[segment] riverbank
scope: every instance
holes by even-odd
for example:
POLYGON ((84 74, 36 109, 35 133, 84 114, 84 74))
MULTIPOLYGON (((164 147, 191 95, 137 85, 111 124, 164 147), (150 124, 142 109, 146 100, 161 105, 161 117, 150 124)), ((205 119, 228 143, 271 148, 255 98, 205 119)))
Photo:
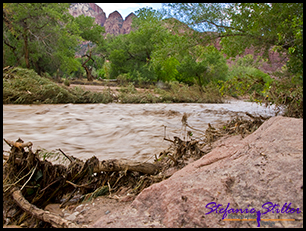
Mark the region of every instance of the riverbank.
POLYGON ((222 138, 213 143, 211 152, 172 174, 172 176, 143 190, 138 196, 128 195, 124 190, 120 194, 104 196, 76 205, 69 205, 64 208, 59 209, 59 204, 50 204, 44 209, 80 226, 100 227, 230 227, 234 228, 241 227, 303 227, 302 213, 277 212, 264 214, 265 209, 260 207, 266 203, 271 203, 283 207, 287 205, 286 210, 303 211, 303 120, 278 116, 269 119, 253 133, 243 138, 239 135, 222 138), (223 212, 211 213, 208 204, 219 203, 222 208, 226 207, 244 210, 253 208, 263 213, 260 220, 254 214, 251 220, 235 221, 225 219, 238 218, 251 218, 243 214, 238 214, 234 217, 228 213, 222 220, 223 212))
POLYGON ((5 71, 3 78, 3 104, 50 104, 73 103, 110 103, 114 102, 121 103, 222 103, 223 99, 217 87, 211 83, 202 91, 197 85, 190 86, 176 82, 172 82, 168 84, 166 89, 156 86, 152 86, 147 89, 141 89, 137 88, 131 83, 126 84, 125 86, 107 87, 92 85, 75 86, 75 85, 68 86, 56 83, 50 78, 40 76, 32 70, 20 68, 15 68, 5 71))
POLYGON ((137 196, 132 203, 122 210, 116 210, 100 218, 92 227, 98 228, 111 227, 162 227, 173 228, 183 227, 188 228, 193 227, 230 228, 269 227, 303 227, 303 119, 297 119, 279 116, 270 118, 257 131, 243 139, 237 136, 223 140, 208 154, 175 173, 168 179, 153 185, 146 189, 137 196), (262 212, 260 218, 257 214, 229 214, 232 208, 237 209, 262 212), (219 210, 212 212, 212 203, 220 204, 219 210), (266 208, 271 205, 276 205, 278 209, 270 210, 266 208), (231 220, 235 218, 244 220, 231 220), (225 214, 225 208, 229 213, 225 214), (254 219, 248 220, 250 216, 254 219), (291 210, 297 212, 287 212, 291 210))

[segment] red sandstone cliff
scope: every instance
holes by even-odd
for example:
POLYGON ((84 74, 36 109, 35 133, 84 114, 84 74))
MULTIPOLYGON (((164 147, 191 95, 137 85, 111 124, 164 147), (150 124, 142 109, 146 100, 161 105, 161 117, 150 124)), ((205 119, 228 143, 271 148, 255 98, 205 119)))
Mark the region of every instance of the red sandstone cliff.
POLYGON ((70 6, 69 13, 75 17, 76 17, 82 14, 86 16, 89 16, 95 18, 95 22, 99 25, 104 26, 106 34, 111 34, 115 35, 124 34, 128 34, 131 30, 132 18, 137 16, 133 13, 129 14, 124 21, 121 15, 118 11, 116 11, 112 12, 107 18, 105 13, 99 6, 94 3, 72 3, 70 6))
POLYGON ((75 17, 79 17, 77 16, 84 14, 82 15, 89 16, 95 18, 95 22, 99 25, 103 26, 106 20, 106 15, 104 11, 97 5, 94 3, 73 3, 70 5, 69 12, 69 13, 75 17))
POLYGON ((110 33, 111 34, 116 35, 120 34, 120 30, 123 24, 123 19, 121 15, 118 11, 114 11, 113 13, 109 14, 108 18, 107 18, 105 23, 104 25, 106 33, 110 33))

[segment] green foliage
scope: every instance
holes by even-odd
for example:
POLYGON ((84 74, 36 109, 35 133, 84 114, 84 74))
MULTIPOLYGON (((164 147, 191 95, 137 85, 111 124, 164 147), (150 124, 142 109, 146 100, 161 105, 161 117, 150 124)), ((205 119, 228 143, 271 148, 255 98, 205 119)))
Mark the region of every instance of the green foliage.
POLYGON ((12 70, 11 75, 14 78, 3 79, 3 103, 18 103, 22 104, 39 103, 56 103, 75 102, 76 97, 67 90, 60 87, 48 79, 38 76, 33 70, 29 70, 20 68, 16 68, 12 70))
POLYGON ((227 76, 228 69, 225 58, 222 55, 215 47, 211 46, 205 47, 198 46, 193 49, 193 54, 189 55, 185 55, 182 61, 180 66, 178 68, 179 73, 181 74, 178 80, 187 83, 192 84, 190 83, 195 82, 201 87, 207 84, 212 81, 225 80, 227 76))
POLYGON ((160 97, 163 102, 172 103, 181 103, 185 102, 192 103, 218 103, 222 102, 222 98, 219 92, 218 87, 212 83, 209 84, 204 87, 203 86, 203 91, 196 85, 189 86, 186 84, 180 83, 176 81, 173 81, 168 83, 170 87, 170 90, 164 91, 166 90, 156 89, 156 91, 161 95, 160 97))
POLYGON ((69 87, 70 85, 70 81, 67 79, 64 80, 64 85, 69 87))
POLYGON ((5 3, 3 13, 3 22, 4 66, 19 66, 33 69, 38 73, 47 72, 50 74, 54 73, 58 68, 63 72, 68 75, 72 72, 78 71, 81 67, 81 63, 76 60, 74 56, 80 42, 86 40, 91 41, 99 46, 103 46, 103 37, 101 36, 105 29, 94 23, 94 19, 90 17, 80 16, 75 18, 68 13, 69 3, 5 3))
POLYGON ((281 108, 284 108, 285 116, 299 118, 303 118, 303 83, 300 77, 294 77, 292 78, 282 78, 278 81, 274 81, 266 92, 266 97, 262 97, 258 99, 261 103, 265 103, 267 105, 274 105, 281 108))
POLYGON ((228 73, 228 80, 224 82, 225 81, 218 81, 221 86, 220 91, 222 95, 224 94, 228 94, 232 96, 236 96, 251 95, 250 99, 255 101, 257 96, 261 96, 266 97, 266 92, 270 87, 273 80, 269 75, 263 72, 256 68, 260 65, 258 60, 260 59, 254 60, 252 55, 247 55, 247 56, 239 58, 235 64, 231 67, 228 73))
POLYGON ((3 40, 4 44, 4 55, 5 65, 15 66, 16 64, 25 67, 35 69, 38 73, 45 72, 53 73, 59 67, 68 72, 75 69, 77 65, 74 61, 74 52, 78 42, 78 36, 73 34, 70 30, 72 29, 71 22, 73 18, 68 11, 69 4, 47 3, 7 3, 3 12, 4 20, 3 40))
POLYGON ((215 3, 169 3, 163 5, 167 9, 169 15, 174 16, 194 27, 207 31, 212 31, 216 33, 208 33, 212 39, 221 38, 222 48, 227 55, 233 57, 244 52, 246 48, 253 47, 258 53, 263 51, 264 57, 268 58, 268 52, 272 47, 281 53, 285 52, 289 58, 288 67, 292 73, 302 75, 303 71, 303 3, 237 3, 233 4, 215 3))
POLYGON ((159 62, 155 59, 153 63, 153 67, 156 75, 157 75, 157 81, 161 81, 160 80, 165 82, 168 81, 174 81, 178 79, 179 79, 179 73, 177 69, 177 66, 180 64, 178 60, 174 57, 169 57, 168 59, 164 60, 159 60, 159 62))
POLYGON ((170 27, 172 26, 170 22, 161 20, 162 14, 149 8, 144 8, 139 11, 138 18, 133 20, 133 26, 138 29, 127 35, 122 35, 115 38, 110 38, 107 49, 109 53, 108 58, 111 64, 110 76, 114 78, 126 73, 127 80, 137 83, 145 82, 170 81, 177 81, 191 84, 195 83, 202 87, 212 81, 216 81, 220 79, 225 79, 227 75, 227 70, 226 61, 222 54, 217 49, 212 46, 204 47, 197 45, 190 37, 171 33, 170 27))
POLYGON ((81 37, 83 39, 87 41, 90 41, 96 44, 101 45, 102 45, 104 39, 103 38, 101 35, 102 34, 105 32, 104 28, 100 26, 94 22, 96 20, 93 18, 88 16, 80 15, 74 19, 78 33, 81 37))

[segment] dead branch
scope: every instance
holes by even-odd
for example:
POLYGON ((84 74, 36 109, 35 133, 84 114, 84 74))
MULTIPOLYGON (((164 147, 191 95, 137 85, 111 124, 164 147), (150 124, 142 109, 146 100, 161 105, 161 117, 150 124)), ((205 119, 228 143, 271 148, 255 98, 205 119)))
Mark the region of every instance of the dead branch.
POLYGON ((84 227, 86 226, 81 226, 74 223, 48 211, 43 210, 38 208, 27 201, 23 196, 21 192, 17 187, 13 188, 12 193, 13 198, 18 205, 19 206, 25 211, 29 213, 39 219, 49 223, 54 227, 57 228, 79 228, 84 227))
POLYGON ((89 183, 81 185, 74 184, 74 183, 67 180, 66 183, 68 183, 75 187, 76 188, 83 188, 81 187, 87 188, 91 188, 93 187, 89 186, 89 183))
POLYGON ((98 165, 94 167, 93 171, 95 172, 99 172, 103 171, 107 172, 114 171, 127 171, 127 170, 131 171, 135 171, 151 175, 156 173, 159 171, 159 167, 157 164, 147 163, 142 163, 137 161, 123 160, 124 159, 119 160, 115 159, 112 159, 108 160, 100 161, 98 165))
POLYGON ((73 157, 70 156, 65 154, 61 149, 58 149, 70 162, 71 163, 75 161, 73 157))
POLYGON ((30 142, 24 143, 16 141, 16 142, 4 139, 3 140, 11 147, 15 147, 19 149, 26 147, 31 147, 33 145, 32 142, 30 142))

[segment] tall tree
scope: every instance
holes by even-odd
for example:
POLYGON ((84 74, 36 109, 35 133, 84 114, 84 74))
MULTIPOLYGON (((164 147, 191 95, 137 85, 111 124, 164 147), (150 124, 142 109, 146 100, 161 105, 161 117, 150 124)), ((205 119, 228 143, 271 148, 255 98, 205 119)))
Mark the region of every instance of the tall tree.
POLYGON ((68 13, 69 4, 61 3, 3 3, 3 25, 4 65, 11 65, 22 66, 35 69, 38 73, 45 72, 54 73, 58 68, 67 73, 78 70, 82 65, 75 59, 75 53, 78 48, 78 44, 84 40, 90 40, 99 45, 102 41, 103 28, 97 25, 94 25, 93 20, 89 17, 83 17, 75 18, 68 13))
MULTIPOLYGON (((4 28, 3 33, 3 40, 5 52, 5 56, 15 56, 8 59, 16 62, 17 65, 21 65, 30 68, 34 68, 38 72, 45 71, 45 65, 57 59, 63 59, 59 61, 73 61, 65 59, 74 54, 69 48, 75 46, 77 43, 77 37, 68 32, 66 26, 69 22, 72 16, 68 12, 69 4, 47 3, 8 3, 3 5, 3 24, 4 28)), ((10 65, 14 65, 15 63, 7 63, 10 65)))
POLYGON ((93 66, 89 66, 89 61, 91 61, 95 64, 94 55, 95 51, 101 49, 102 46, 103 48, 104 43, 104 39, 102 35, 105 32, 104 27, 102 27, 94 22, 94 18, 90 17, 85 17, 84 15, 80 15, 74 19, 76 24, 77 24, 81 38, 87 42, 88 47, 87 54, 83 55, 82 58, 87 57, 86 61, 82 61, 82 67, 85 69, 88 81, 93 81, 94 77, 92 73, 93 66), (90 44, 92 45, 90 48, 90 44))
POLYGON ((240 3, 232 4, 210 3, 171 3, 163 5, 167 9, 169 14, 187 23, 192 27, 206 31, 211 31, 210 35, 216 37, 222 38, 221 42, 225 53, 231 56, 235 56, 244 52, 245 48, 253 46, 258 52, 263 51, 266 57, 270 48, 274 48, 281 53, 284 52, 289 56, 289 61, 288 65, 291 69, 292 73, 302 73, 303 55, 303 3, 240 3))

